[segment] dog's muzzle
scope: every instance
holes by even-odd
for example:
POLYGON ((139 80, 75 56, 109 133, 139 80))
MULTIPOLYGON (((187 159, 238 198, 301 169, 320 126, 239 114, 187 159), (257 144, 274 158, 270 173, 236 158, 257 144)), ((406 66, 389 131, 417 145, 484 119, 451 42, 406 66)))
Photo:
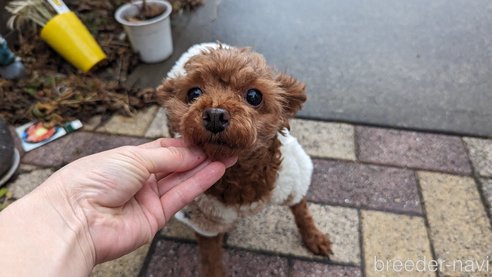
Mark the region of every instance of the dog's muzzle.
POLYGON ((229 112, 226 110, 219 108, 207 108, 203 113, 202 117, 204 126, 207 130, 215 134, 216 134, 225 130, 229 124, 230 116, 229 112))

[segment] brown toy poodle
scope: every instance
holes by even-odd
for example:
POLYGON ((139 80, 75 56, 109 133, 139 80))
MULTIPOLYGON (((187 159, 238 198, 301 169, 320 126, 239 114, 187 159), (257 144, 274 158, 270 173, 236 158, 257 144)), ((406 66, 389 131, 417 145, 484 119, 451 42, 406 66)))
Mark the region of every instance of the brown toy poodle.
POLYGON ((195 230, 200 250, 202 271, 204 276, 226 276, 222 260, 222 248, 223 234, 232 228, 235 222, 242 217, 258 213, 269 204, 288 205, 292 211, 304 242, 308 249, 315 254, 327 256, 331 254, 331 244, 326 235, 318 230, 308 209, 305 195, 310 184, 313 166, 311 160, 294 137, 290 135, 288 120, 294 117, 306 99, 305 86, 291 76, 277 72, 268 66, 263 56, 246 48, 237 48, 222 44, 208 43, 196 45, 189 49, 177 62, 157 91, 159 101, 167 110, 169 128, 173 135, 183 137, 187 144, 199 146, 208 156, 216 159, 237 155, 238 160, 217 183, 192 203, 176 214, 176 218, 195 230))

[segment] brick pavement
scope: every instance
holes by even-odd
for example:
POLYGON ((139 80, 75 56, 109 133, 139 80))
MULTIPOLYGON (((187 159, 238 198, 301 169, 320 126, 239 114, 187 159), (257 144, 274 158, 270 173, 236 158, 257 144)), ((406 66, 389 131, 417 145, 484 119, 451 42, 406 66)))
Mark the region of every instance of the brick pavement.
MULTIPOLYGON (((320 229, 330 234, 335 254, 331 260, 311 255, 302 245, 290 212, 284 207, 271 207, 256 216, 244 219, 225 239, 226 253, 225 261, 231 276, 492 276, 492 233, 490 216, 492 212, 492 139, 474 138, 360 126, 346 124, 296 119, 292 122, 292 130, 314 160, 315 169, 311 188, 307 196, 315 219, 320 229), (398 261, 429 262, 440 259, 442 265, 437 274, 427 266, 425 272, 418 272, 415 263, 413 271, 405 272, 404 265, 399 266, 398 261), (388 261, 392 270, 387 271, 388 261)), ((78 132, 24 155, 18 176, 7 185, 20 198, 60 166, 85 155, 127 144, 139 144, 158 137, 167 136, 164 112, 155 106, 130 118, 115 116, 103 126, 98 126, 97 117, 78 132)), ((174 219, 156 236, 153 242, 120 259, 97 266, 93 276, 195 276, 198 271, 197 247, 192 232, 174 219)))

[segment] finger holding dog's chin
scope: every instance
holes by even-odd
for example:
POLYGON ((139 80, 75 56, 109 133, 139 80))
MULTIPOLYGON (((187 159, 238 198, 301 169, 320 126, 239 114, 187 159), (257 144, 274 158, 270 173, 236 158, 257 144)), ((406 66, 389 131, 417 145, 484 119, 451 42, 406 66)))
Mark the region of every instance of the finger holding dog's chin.
POLYGON ((235 165, 238 159, 238 156, 231 156, 233 157, 229 157, 224 159, 218 160, 221 161, 226 167, 227 168, 228 168, 234 165, 234 163, 235 165))
POLYGON ((223 162, 227 169, 232 166, 237 162, 239 151, 232 148, 225 144, 219 144, 207 142, 197 142, 196 140, 188 139, 187 137, 183 137, 184 143, 187 147, 196 148, 204 152, 207 157, 212 161, 218 161, 223 162))

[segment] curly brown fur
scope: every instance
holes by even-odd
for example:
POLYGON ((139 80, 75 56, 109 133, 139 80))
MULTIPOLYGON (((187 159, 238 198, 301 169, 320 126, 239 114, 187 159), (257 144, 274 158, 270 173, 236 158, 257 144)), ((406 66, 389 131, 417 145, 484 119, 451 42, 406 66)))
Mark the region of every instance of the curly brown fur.
MULTIPOLYGON (((277 138, 277 134, 289 126, 287 121, 295 115, 306 100, 305 85, 287 74, 277 72, 268 66, 265 60, 261 55, 246 48, 226 48, 220 47, 192 57, 184 66, 187 74, 167 79, 157 90, 158 101, 167 109, 168 122, 171 133, 180 133, 187 144, 200 146, 209 157, 216 159, 233 156, 238 156, 237 164, 226 170, 225 176, 206 192, 226 205, 242 205, 269 199, 275 184, 282 160, 280 149, 281 144, 277 138), (210 108, 219 108, 228 111, 228 126, 222 131, 214 133, 204 127, 204 111, 210 108), (260 105, 254 106, 246 102, 246 94, 249 89, 256 89, 262 93, 263 99, 260 105), (188 92, 194 88, 200 88, 203 94, 188 104, 188 92)), ((294 206, 292 210, 307 246, 317 254, 327 255, 329 251, 329 242, 318 237, 323 234, 316 229, 304 201, 300 206, 294 206), (318 251, 316 243, 320 243, 318 251)), ((206 276, 223 275, 223 269, 213 269, 222 263, 213 259, 221 257, 217 249, 220 239, 198 236, 202 260, 202 268, 206 276)))
POLYGON ((322 232, 318 230, 315 224, 308 208, 307 203, 304 198, 302 201, 295 205, 290 208, 294 216, 295 220, 297 226, 300 231, 303 241, 307 248, 315 254, 319 255, 328 256, 332 253, 330 240, 322 232))
POLYGON ((211 157, 220 158, 247 153, 270 146, 275 139, 277 132, 288 126, 288 120, 300 109, 302 104, 306 99, 304 85, 290 76, 273 71, 266 63, 262 56, 245 48, 240 49, 236 48, 226 49, 221 48, 213 50, 208 53, 192 57, 186 64, 187 75, 172 79, 167 79, 157 90, 157 100, 167 108, 171 131, 181 133, 188 143, 200 146, 211 157), (203 110, 208 107, 225 108, 231 113, 230 127, 218 135, 214 135, 204 129, 202 119, 203 110), (255 108, 244 101, 245 94, 249 88, 254 88, 263 93, 263 103, 255 108), (205 93, 191 105, 187 103, 187 92, 194 87, 200 87, 205 93))
POLYGON ((201 271, 203 276, 207 276, 220 277, 226 276, 226 272, 223 263, 223 253, 222 244, 224 236, 223 234, 213 237, 206 237, 199 234, 195 232, 199 246, 201 265, 201 271))
POLYGON ((247 155, 239 157, 237 164, 228 170, 221 180, 220 180, 211 188, 205 193, 213 195, 226 204, 247 204, 259 201, 268 196, 273 189, 281 161, 280 150, 280 142, 275 138, 269 147, 262 148, 247 155))

